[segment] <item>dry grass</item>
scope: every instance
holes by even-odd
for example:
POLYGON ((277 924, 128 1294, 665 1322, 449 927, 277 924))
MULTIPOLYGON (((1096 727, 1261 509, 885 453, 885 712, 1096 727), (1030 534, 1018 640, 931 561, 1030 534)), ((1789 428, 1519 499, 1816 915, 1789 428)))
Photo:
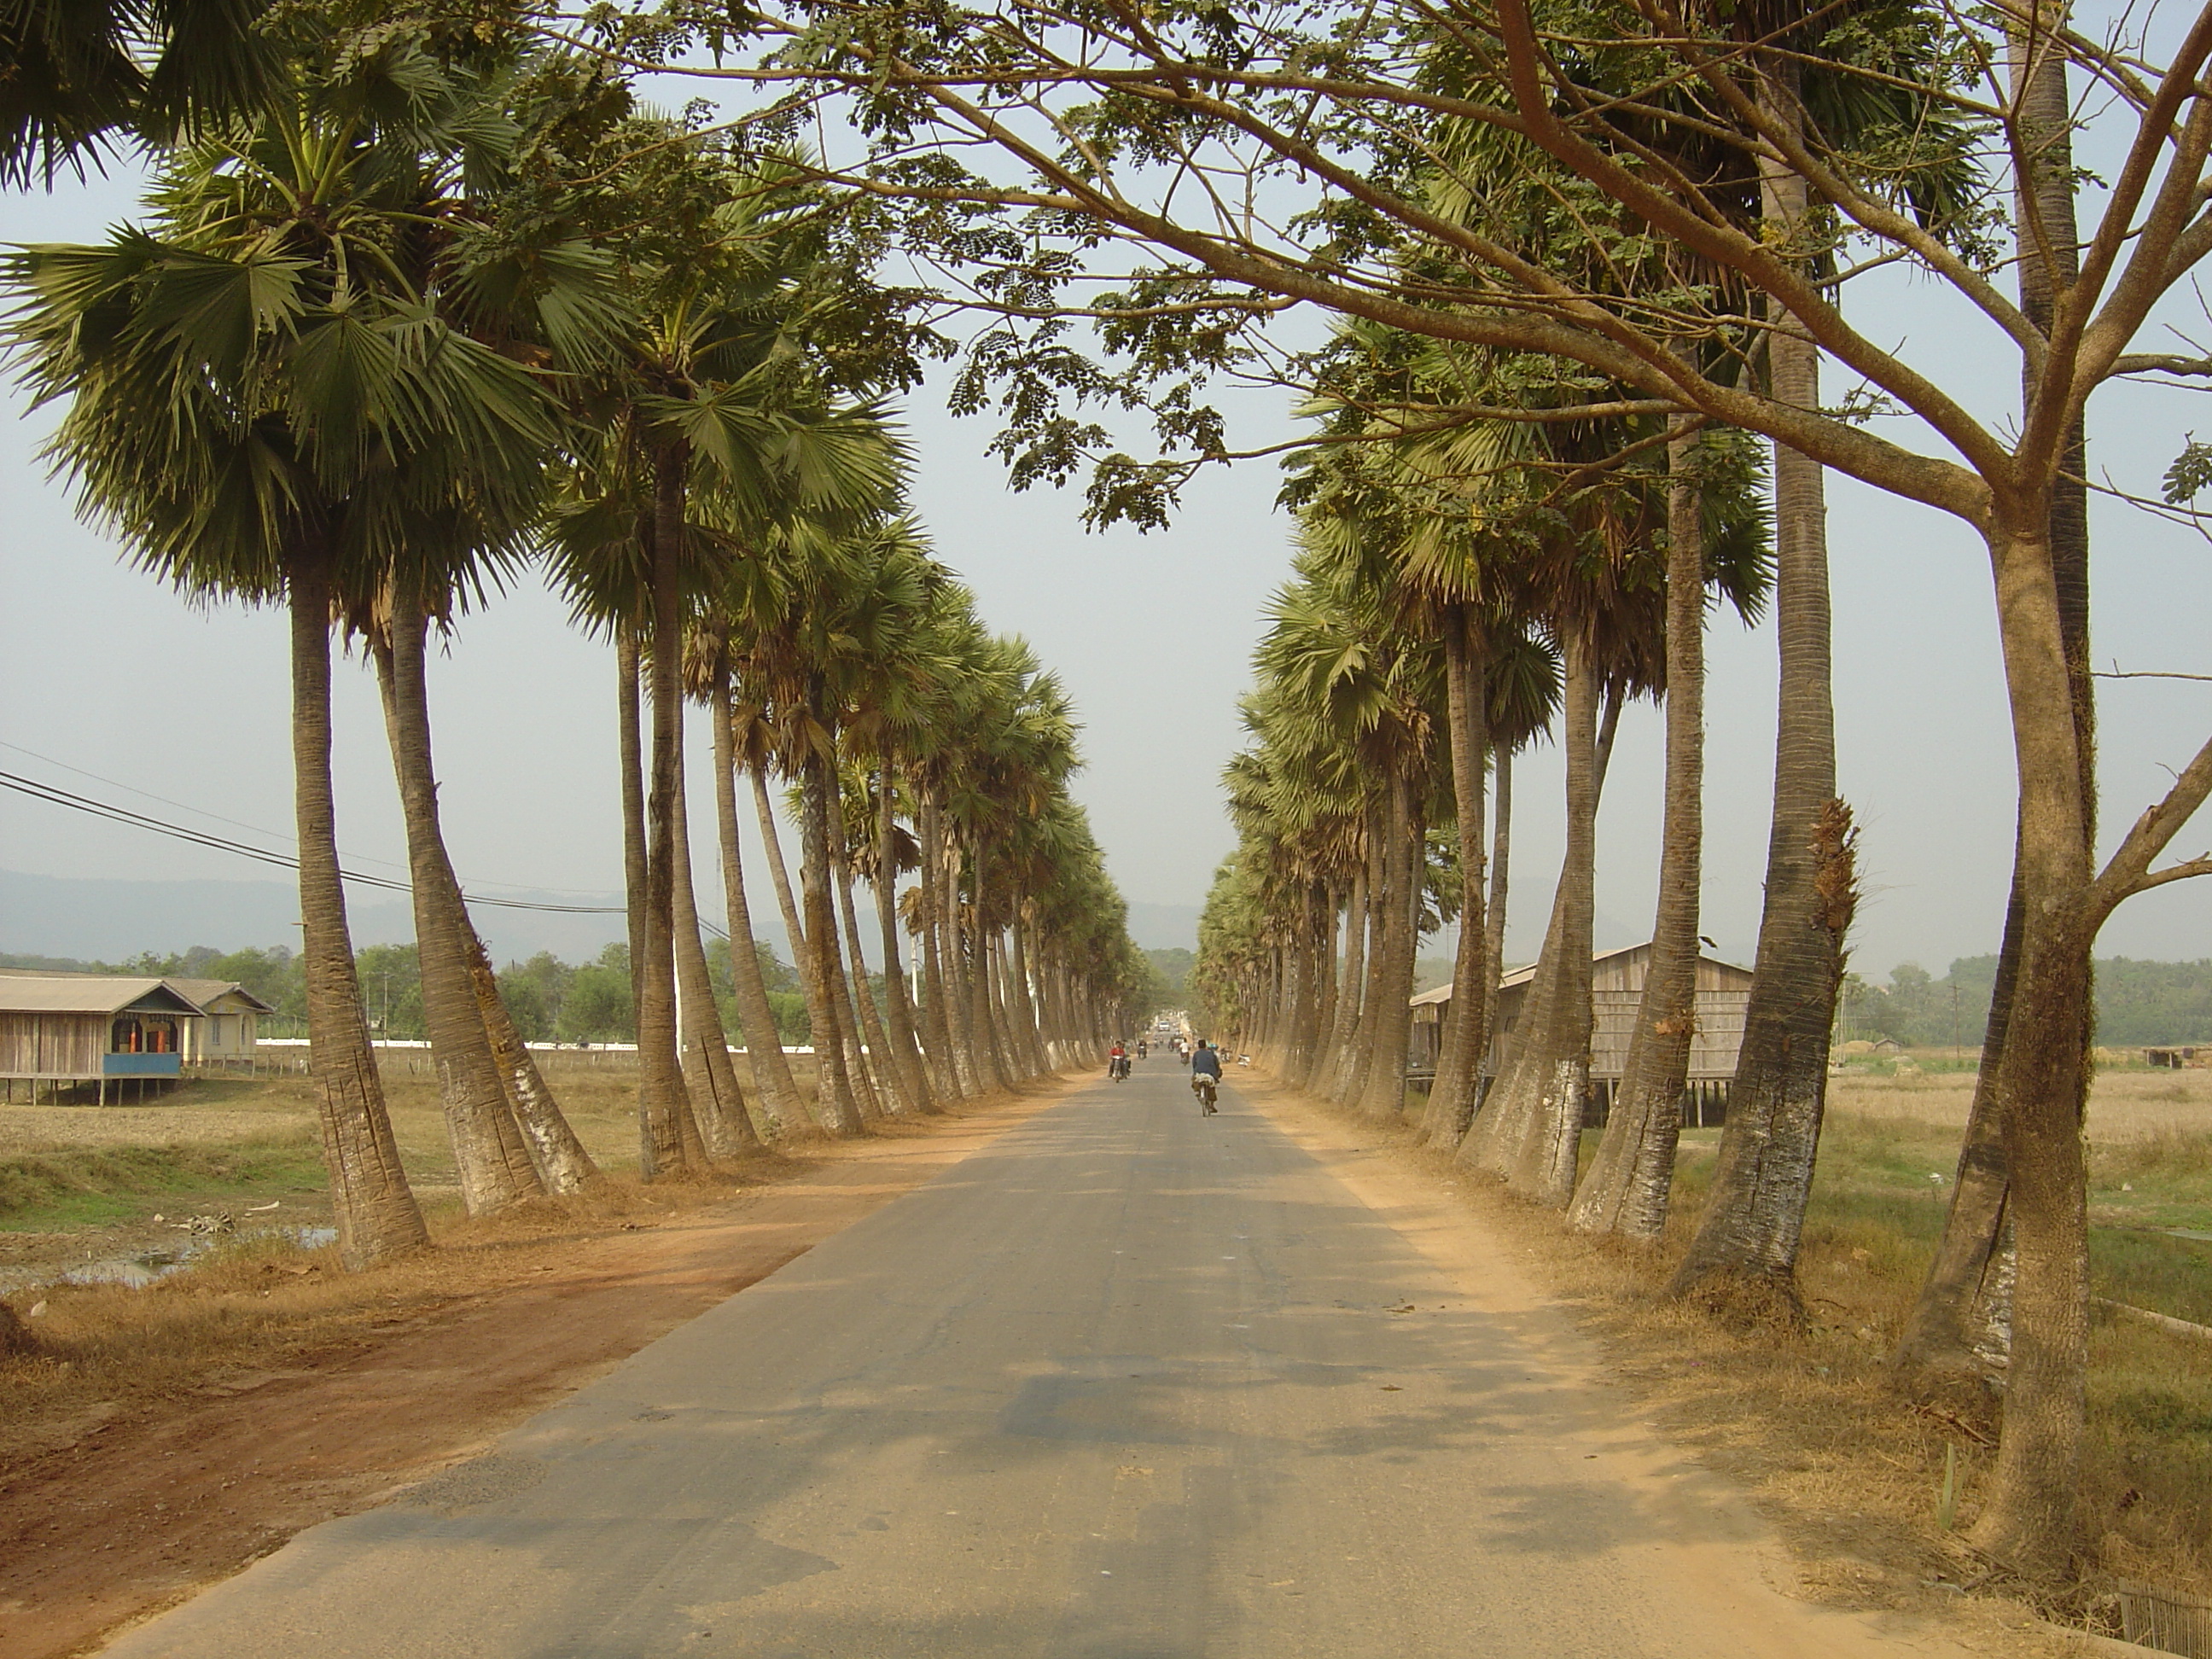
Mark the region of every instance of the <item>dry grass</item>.
MULTIPOLYGON (((136 1257, 176 1244, 179 1217, 214 1211, 259 1212, 265 1224, 316 1225, 328 1222, 327 1183, 319 1164, 312 1083, 303 1075, 257 1078, 191 1079, 159 1104, 128 1107, 0 1105, 0 1285, 47 1279, 69 1266, 136 1257)), ((634 1177, 638 1160, 635 1066, 601 1063, 550 1066, 548 1078, 573 1127, 604 1171, 618 1179, 634 1177)), ((386 1101, 404 1164, 419 1197, 433 1206, 458 1198, 457 1175, 434 1079, 427 1068, 402 1062, 386 1065, 386 1101)), ((802 1092, 811 1095, 815 1076, 809 1056, 793 1057, 802 1092)))
POLYGON ((40 1310, 32 1326, 43 1352, 9 1364, 0 1397, 0 1443, 21 1455, 76 1439, 91 1423, 156 1401, 217 1390, 242 1366, 263 1373, 407 1323, 437 1308, 527 1280, 580 1242, 619 1231, 632 1219, 662 1221, 678 1212, 726 1203, 735 1192, 789 1168, 783 1160, 763 1160, 759 1166, 647 1188, 623 1176, 589 1196, 540 1200, 494 1218, 468 1220, 451 1200, 424 1206, 436 1249, 408 1255, 361 1275, 340 1271, 334 1248, 305 1248, 284 1235, 265 1234, 227 1243, 165 1279, 144 1287, 57 1285, 11 1298, 20 1311, 40 1310))
MULTIPOLYGON (((2212 1070, 2104 1068, 2096 1074, 2091 1095, 2087 1129, 2093 1143, 2111 1144, 2170 1132, 2212 1133, 2212 1070)), ((1852 1069, 1832 1079, 1828 1098, 1833 1109, 1866 1117, 1896 1117, 1954 1129, 1964 1129, 1977 1078, 1972 1071, 1868 1072, 1852 1069)))

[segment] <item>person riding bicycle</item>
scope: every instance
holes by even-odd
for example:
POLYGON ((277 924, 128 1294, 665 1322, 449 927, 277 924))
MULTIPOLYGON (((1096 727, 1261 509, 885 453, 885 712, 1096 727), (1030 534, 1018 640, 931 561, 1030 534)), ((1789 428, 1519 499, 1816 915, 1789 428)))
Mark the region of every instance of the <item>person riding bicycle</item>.
POLYGON ((1191 1085, 1201 1105, 1202 1115, 1214 1115, 1217 1110, 1215 1098, 1221 1079, 1220 1054, 1204 1039, 1199 1039, 1190 1057, 1191 1085))

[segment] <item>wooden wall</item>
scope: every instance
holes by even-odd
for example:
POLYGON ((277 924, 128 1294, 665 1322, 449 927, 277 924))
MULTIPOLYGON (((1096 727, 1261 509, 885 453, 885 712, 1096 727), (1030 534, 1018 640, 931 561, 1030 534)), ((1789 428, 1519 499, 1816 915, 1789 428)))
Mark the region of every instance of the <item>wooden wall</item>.
POLYGON ((102 1057, 107 1049, 112 1017, 104 1013, 0 1012, 0 1076, 26 1078, 97 1079, 102 1074, 102 1057))

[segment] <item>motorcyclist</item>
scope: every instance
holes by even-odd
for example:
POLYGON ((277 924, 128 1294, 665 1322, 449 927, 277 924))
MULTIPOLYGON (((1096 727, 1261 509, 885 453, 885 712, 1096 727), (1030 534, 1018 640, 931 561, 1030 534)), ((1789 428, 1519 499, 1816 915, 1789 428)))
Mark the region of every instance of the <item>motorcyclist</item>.
POLYGON ((1123 1042, 1117 1038, 1109 1049, 1109 1079, 1119 1081, 1127 1074, 1128 1060, 1126 1047, 1123 1042))
POLYGON ((1197 1042, 1190 1056, 1191 1085, 1200 1103, 1203 1115, 1216 1115, 1215 1095, 1221 1079, 1220 1054, 1202 1037, 1197 1042))

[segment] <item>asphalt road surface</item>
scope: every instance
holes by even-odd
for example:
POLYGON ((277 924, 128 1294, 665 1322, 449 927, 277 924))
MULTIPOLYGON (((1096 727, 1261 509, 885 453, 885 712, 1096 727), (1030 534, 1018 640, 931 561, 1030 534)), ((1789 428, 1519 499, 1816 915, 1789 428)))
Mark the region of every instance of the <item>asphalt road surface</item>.
POLYGON ((1091 1085, 629 1360, 476 1459, 388 1505, 312 1529, 243 1574, 114 1644, 116 1659, 648 1659, 694 1655, 773 1659, 1236 1659, 1828 1655, 1908 1651, 1767 1590, 1754 1526, 1706 1480, 1645 1437, 1623 1449, 1620 1397, 1559 1370, 1530 1321, 1468 1291, 1230 1087, 1218 1117, 1201 1118, 1174 1059, 1153 1057, 1127 1083, 1091 1085))

